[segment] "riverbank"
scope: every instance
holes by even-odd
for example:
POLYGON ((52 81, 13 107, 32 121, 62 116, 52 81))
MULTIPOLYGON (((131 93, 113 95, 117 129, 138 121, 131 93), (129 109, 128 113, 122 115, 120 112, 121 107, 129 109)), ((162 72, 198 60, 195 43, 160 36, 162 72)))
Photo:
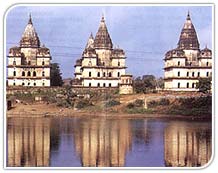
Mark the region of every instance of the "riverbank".
POLYGON ((171 119, 202 120, 209 120, 212 118, 207 115, 203 116, 192 116, 170 114, 150 113, 149 112, 141 113, 128 113, 120 111, 119 112, 103 111, 90 111, 86 109, 87 110, 76 110, 72 108, 63 108, 59 107, 54 104, 36 103, 29 104, 17 103, 16 106, 11 109, 7 111, 7 118, 19 118, 30 117, 34 118, 41 117, 41 118, 46 117, 60 117, 58 118, 65 117, 77 117, 94 118, 98 117, 111 118, 117 118, 115 119, 124 118, 132 119, 147 118, 154 118, 171 119))

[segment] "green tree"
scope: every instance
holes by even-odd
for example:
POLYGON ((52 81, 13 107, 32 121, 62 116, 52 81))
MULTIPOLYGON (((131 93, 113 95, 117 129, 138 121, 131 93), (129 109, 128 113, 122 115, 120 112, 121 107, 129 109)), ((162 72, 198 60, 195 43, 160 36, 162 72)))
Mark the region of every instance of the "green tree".
POLYGON ((134 88, 136 93, 147 93, 152 91, 156 88, 157 84, 155 76, 151 75, 145 75, 141 78, 142 77, 137 77, 134 81, 134 88))
POLYGON ((62 73, 60 72, 60 68, 58 63, 52 63, 51 66, 51 71, 50 75, 51 79, 51 86, 62 86, 63 84, 62 75, 61 77, 62 73))
POLYGON ((208 93, 210 92, 211 88, 211 84, 212 78, 210 77, 208 78, 199 78, 199 80, 196 84, 196 89, 199 89, 199 92, 208 93))

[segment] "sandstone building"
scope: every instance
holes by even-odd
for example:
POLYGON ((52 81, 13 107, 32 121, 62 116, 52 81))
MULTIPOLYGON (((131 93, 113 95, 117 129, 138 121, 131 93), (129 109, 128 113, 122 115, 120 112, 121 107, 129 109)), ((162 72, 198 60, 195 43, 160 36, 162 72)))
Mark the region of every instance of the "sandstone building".
POLYGON ((75 68, 75 79, 76 83, 73 84, 74 87, 93 88, 117 88, 121 80, 121 76, 126 74, 125 70, 126 70, 125 60, 126 60, 125 52, 119 48, 114 48, 105 21, 104 17, 102 17, 99 28, 95 37, 91 34, 86 45, 85 49, 82 54, 82 57, 76 61, 75 68))
POLYGON ((169 51, 165 54, 165 58, 164 79, 165 80, 164 85, 165 90, 180 91, 196 91, 196 84, 200 78, 206 78, 212 76, 212 51, 206 47, 202 50, 200 50, 200 46, 195 28, 191 20, 189 12, 188 14, 180 36, 177 48, 169 51))
POLYGON ((22 37, 20 41, 20 45, 15 47, 10 48, 9 54, 8 57, 8 86, 50 86, 50 61, 51 59, 50 50, 43 45, 42 47, 40 44, 40 40, 36 31, 33 25, 31 15, 28 22, 28 23, 23 33, 22 37))

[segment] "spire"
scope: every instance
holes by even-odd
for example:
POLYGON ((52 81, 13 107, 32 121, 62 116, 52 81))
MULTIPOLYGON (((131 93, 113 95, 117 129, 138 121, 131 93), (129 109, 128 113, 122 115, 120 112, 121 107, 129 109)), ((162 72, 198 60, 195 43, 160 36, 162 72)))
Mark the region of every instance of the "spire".
POLYGON ((88 48, 94 48, 94 39, 92 33, 91 31, 91 33, 88 40, 85 48, 87 49, 88 48))
POLYGON ((29 19, 28 24, 32 24, 31 12, 29 15, 29 19))
POLYGON ((183 49, 190 50, 199 49, 199 44, 198 39, 194 25, 192 23, 189 11, 188 12, 187 17, 182 30, 180 36, 178 44, 178 48, 183 49))
POLYGON ((27 26, 26 26, 21 39, 20 42, 20 47, 40 47, 40 41, 36 31, 35 32, 35 28, 33 26, 31 14, 29 16, 29 20, 27 26))
POLYGON ((186 20, 191 20, 189 10, 187 16, 186 20))
POLYGON ((112 49, 113 45, 109 34, 107 28, 105 21, 104 15, 103 14, 101 19, 99 28, 95 38, 94 43, 95 48, 111 49, 112 49))

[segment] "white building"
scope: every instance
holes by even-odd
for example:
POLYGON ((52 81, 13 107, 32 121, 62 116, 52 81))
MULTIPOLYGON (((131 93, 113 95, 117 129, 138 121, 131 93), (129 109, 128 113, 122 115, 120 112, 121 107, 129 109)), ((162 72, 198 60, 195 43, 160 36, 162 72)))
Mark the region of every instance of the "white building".
POLYGON ((178 47, 172 50, 168 51, 165 55, 164 82, 165 90, 180 91, 197 91, 196 86, 197 81, 198 83, 199 78, 207 78, 212 76, 212 54, 211 50, 206 47, 202 50, 200 50, 200 46, 198 40, 197 34, 191 20, 189 13, 188 14, 185 23, 181 32, 180 38, 178 43, 178 47))
POLYGON ((118 48, 113 48, 113 44, 109 34, 106 26, 104 17, 102 17, 98 31, 94 39, 91 33, 86 46, 81 58, 76 61, 75 70, 75 80, 73 86, 80 87, 102 88, 109 87, 118 87, 119 85, 121 75, 125 75, 125 68, 126 70, 125 61, 126 58, 125 53, 122 49, 118 48))
POLYGON ((10 48, 10 49, 8 57, 8 78, 7 76, 8 82, 8 86, 50 86, 50 63, 51 57, 49 49, 44 46, 40 46, 40 41, 32 22, 31 15, 28 22, 28 23, 23 33, 22 38, 21 38, 19 47, 14 47, 10 48))

